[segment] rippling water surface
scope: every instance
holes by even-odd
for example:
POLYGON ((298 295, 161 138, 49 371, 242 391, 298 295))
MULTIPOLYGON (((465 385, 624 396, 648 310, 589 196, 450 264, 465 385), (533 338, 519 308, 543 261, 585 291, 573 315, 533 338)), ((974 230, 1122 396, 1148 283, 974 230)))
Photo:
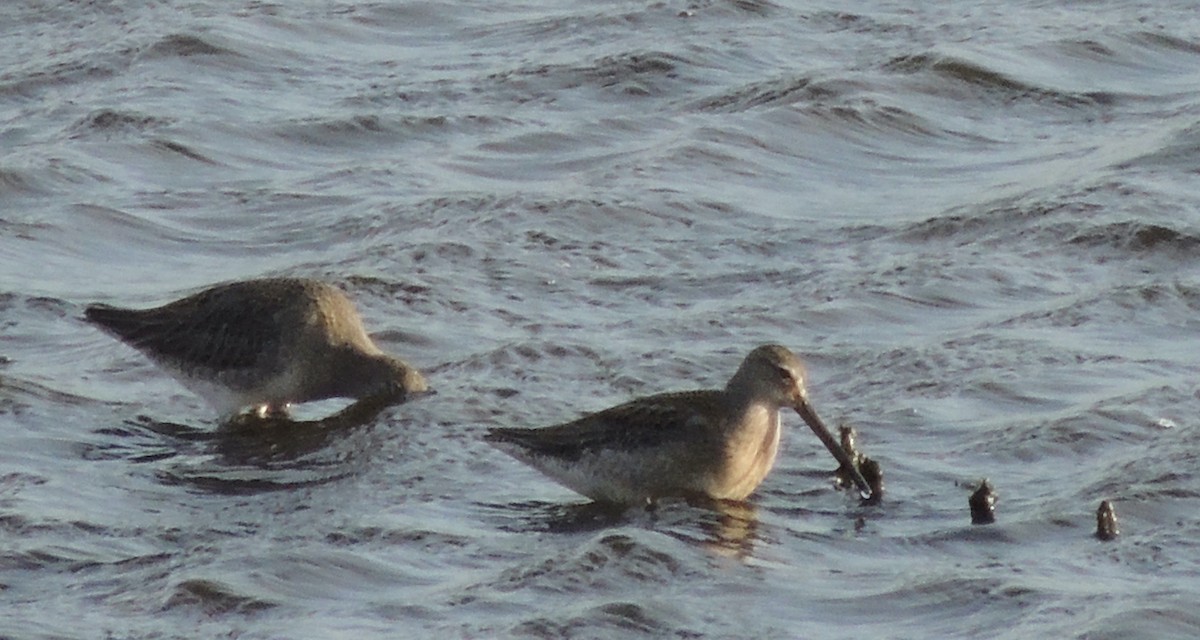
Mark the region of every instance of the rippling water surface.
MULTIPOLYGON (((1200 16, 1191 2, 771 2, 767 1, 223 3, 9 2, 0 9, 0 567, 0 638, 640 637, 1193 638, 1200 634, 1200 401, 1197 397, 1200 261, 1200 16), (889 489, 881 506, 864 506, 831 485, 829 457, 793 416, 778 466, 747 504, 717 512, 680 504, 608 516, 481 442, 486 427, 548 425, 643 394, 723 383, 750 347, 770 340, 807 355, 812 398, 827 420, 857 425, 863 450, 881 462, 889 489), (218 428, 209 409, 138 355, 80 321, 84 304, 155 305, 216 281, 289 274, 333 280, 356 299, 381 344, 425 369, 440 394, 354 421, 241 430, 218 428), (997 524, 971 527, 966 496, 984 476, 998 489, 997 524), (1122 534, 1106 544, 1091 536, 1100 500, 1114 501, 1122 534)), ((300 412, 309 421, 342 408, 327 402, 300 412)))

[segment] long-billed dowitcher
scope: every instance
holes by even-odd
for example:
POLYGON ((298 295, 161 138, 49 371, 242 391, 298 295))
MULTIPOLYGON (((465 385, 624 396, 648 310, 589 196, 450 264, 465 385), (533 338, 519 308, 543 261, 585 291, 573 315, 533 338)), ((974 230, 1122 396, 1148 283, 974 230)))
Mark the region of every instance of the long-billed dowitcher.
POLYGON ((157 308, 138 310, 95 304, 85 309, 87 319, 147 356, 229 418, 245 407, 253 407, 261 416, 284 412, 289 404, 331 398, 362 398, 395 393, 400 399, 428 390, 426 381, 418 371, 401 360, 382 352, 367 334, 353 303, 336 287, 322 282, 296 278, 274 278, 220 284, 157 308))
MULTIPOLYGON (((668 393, 645 397, 562 424, 541 429, 499 428, 490 430, 485 438, 498 448, 533 467, 563 485, 598 502, 641 504, 672 496, 743 500, 757 488, 776 462, 781 430, 780 408, 794 408, 843 467, 854 470, 853 462, 812 408, 805 385, 805 368, 798 357, 781 345, 763 345, 750 352, 724 389, 668 393)), ((855 470, 850 473, 863 495, 870 495, 869 483, 855 470)))

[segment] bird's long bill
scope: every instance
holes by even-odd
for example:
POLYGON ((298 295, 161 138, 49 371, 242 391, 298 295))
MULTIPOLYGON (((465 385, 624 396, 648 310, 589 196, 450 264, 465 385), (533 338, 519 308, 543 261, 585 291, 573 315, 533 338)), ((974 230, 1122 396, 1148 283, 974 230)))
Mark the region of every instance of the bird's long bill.
POLYGON ((840 464, 851 473, 854 480, 864 498, 869 498, 872 492, 869 484, 861 474, 846 451, 844 450, 812 408, 807 399, 803 399, 794 408, 840 464))

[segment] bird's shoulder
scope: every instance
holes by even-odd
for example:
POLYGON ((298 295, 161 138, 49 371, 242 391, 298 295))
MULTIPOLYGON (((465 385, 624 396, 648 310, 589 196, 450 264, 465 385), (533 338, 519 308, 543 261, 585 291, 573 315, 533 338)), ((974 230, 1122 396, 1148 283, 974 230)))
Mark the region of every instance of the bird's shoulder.
POLYGON ((572 457, 585 450, 598 449, 625 448, 633 449, 660 445, 671 441, 703 435, 709 425, 719 419, 721 392, 714 390, 665 393, 641 398, 587 415, 566 423, 537 429, 506 428, 494 429, 487 435, 490 441, 511 443, 540 453, 572 457))
POLYGON ((219 369, 234 369, 254 366, 278 344, 281 334, 281 320, 292 308, 305 305, 313 294, 313 285, 304 280, 278 279, 232 283, 215 286, 158 307, 147 309, 128 309, 94 304, 85 311, 88 319, 113 333, 132 346, 157 358, 219 369))

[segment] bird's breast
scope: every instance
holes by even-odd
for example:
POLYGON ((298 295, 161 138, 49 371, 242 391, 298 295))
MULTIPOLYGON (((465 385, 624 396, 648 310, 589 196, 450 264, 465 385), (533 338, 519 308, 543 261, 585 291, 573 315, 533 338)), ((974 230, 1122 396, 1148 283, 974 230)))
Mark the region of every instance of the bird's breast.
POLYGON ((716 478, 716 485, 711 492, 714 497, 739 500, 745 498, 756 489, 773 467, 777 456, 781 437, 781 419, 778 411, 755 407, 746 413, 729 434, 725 450, 724 467, 716 478))

